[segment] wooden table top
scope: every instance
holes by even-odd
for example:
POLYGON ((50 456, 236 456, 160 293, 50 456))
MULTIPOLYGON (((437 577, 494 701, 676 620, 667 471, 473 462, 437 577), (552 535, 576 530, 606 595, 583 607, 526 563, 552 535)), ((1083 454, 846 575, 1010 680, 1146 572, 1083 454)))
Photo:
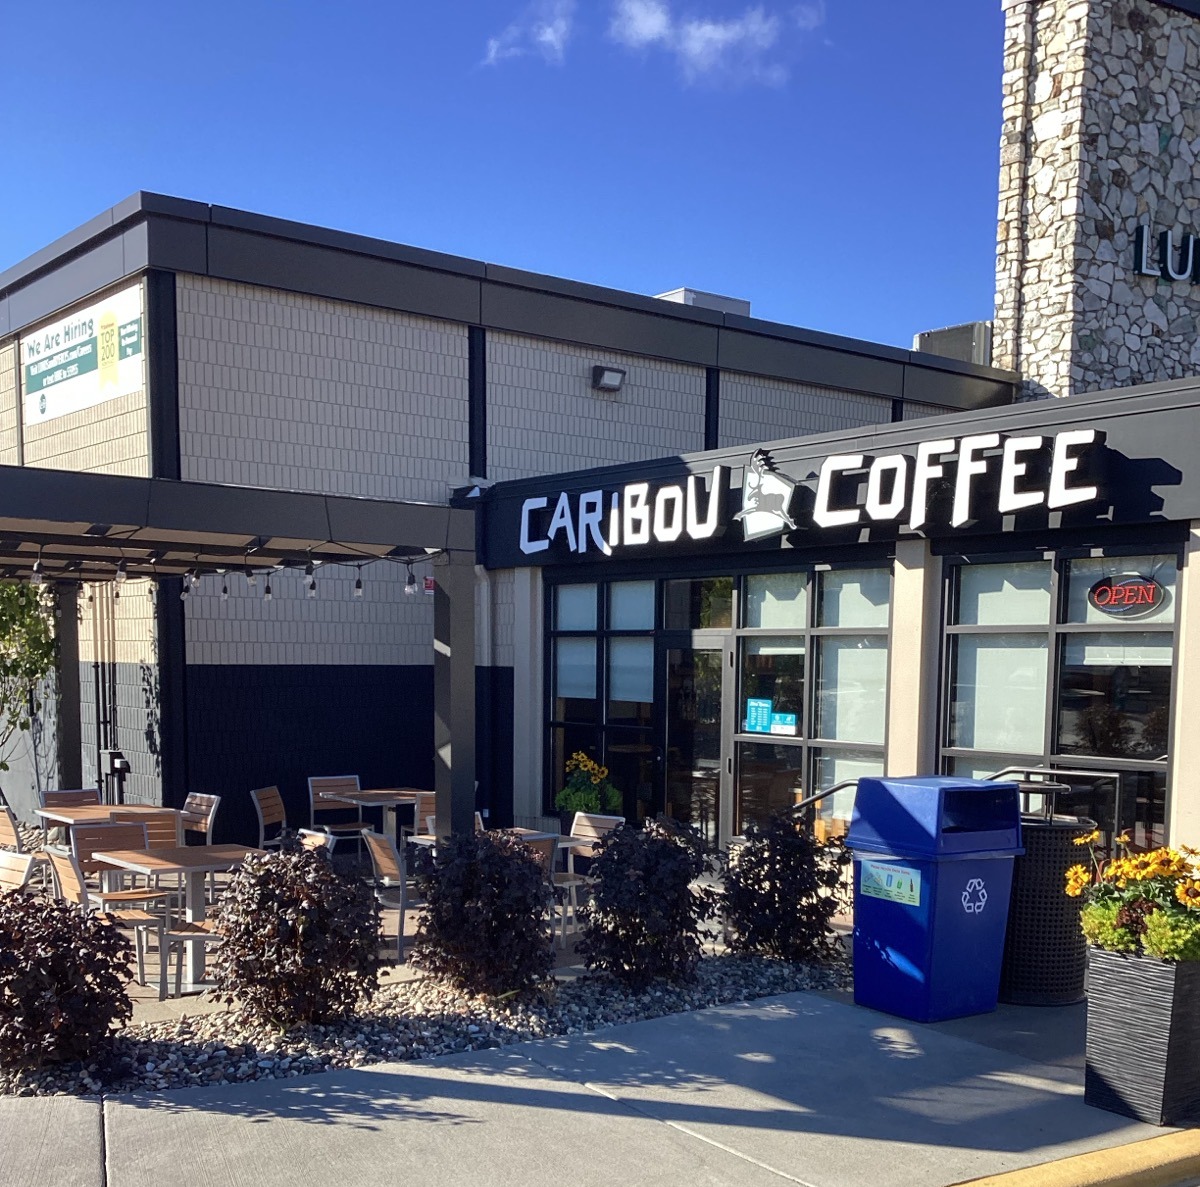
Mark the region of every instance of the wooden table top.
POLYGON ((318 798, 351 803, 363 806, 391 806, 416 804, 418 794, 429 794, 421 789, 407 788, 396 788, 392 789, 365 789, 357 792, 337 791, 318 793, 318 798))
POLYGON ((231 844, 206 846, 187 846, 149 850, 124 850, 96 852, 93 858, 111 865, 145 875, 160 874, 221 872, 235 868, 243 863, 248 856, 265 854, 264 850, 231 844))
POLYGON ((35 810, 35 814, 44 820, 70 825, 86 823, 100 823, 111 822, 115 813, 126 813, 136 815, 159 813, 170 811, 180 815, 177 810, 156 806, 140 804, 128 804, 126 805, 85 805, 42 808, 35 810))

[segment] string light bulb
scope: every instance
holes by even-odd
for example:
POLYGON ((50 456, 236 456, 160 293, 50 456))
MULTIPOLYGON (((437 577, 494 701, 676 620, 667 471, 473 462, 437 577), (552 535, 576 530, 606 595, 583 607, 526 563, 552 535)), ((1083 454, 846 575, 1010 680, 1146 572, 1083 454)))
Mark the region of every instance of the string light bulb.
POLYGON ((271 601, 273 597, 270 580, 270 575, 266 574, 264 581, 264 585, 263 600, 267 602, 271 601))
POLYGON ((364 596, 363 581, 362 583, 361 571, 362 565, 356 566, 356 579, 353 590, 353 596, 359 600, 364 596))
POLYGON ((252 590, 257 589, 257 575, 253 569, 248 568, 246 572, 246 579, 248 588, 252 590))
POLYGON ((417 585, 416 579, 411 564, 407 564, 407 577, 404 591, 406 595, 412 595, 416 593, 417 585))
POLYGON ((228 601, 229 597, 228 577, 223 577, 221 592, 220 596, 222 601, 228 601))
POLYGON ((123 584, 128 578, 126 562, 123 558, 118 564, 115 576, 115 580, 118 585, 123 584))
POLYGON ((38 558, 35 562, 32 568, 30 582, 34 587, 40 587, 44 581, 44 574, 42 569, 41 554, 41 549, 39 548, 38 558))

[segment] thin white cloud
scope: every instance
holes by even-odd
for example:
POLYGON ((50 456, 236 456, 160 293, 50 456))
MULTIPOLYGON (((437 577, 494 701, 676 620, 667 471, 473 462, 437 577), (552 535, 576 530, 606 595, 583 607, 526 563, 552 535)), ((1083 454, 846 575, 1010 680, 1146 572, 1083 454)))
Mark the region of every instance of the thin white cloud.
POLYGON ((766 72, 778 73, 783 68, 764 61, 765 56, 778 42, 780 31, 780 20, 759 7, 747 10, 742 17, 732 20, 691 20, 680 23, 673 45, 686 75, 693 78, 718 71, 733 72, 754 77, 766 72))
POLYGON ((823 25, 826 17, 825 0, 813 0, 813 2, 799 4, 794 10, 793 14, 797 27, 804 32, 812 32, 823 25))
POLYGON ((673 31, 673 24, 668 5, 661 0, 618 0, 610 26, 610 36, 615 40, 632 48, 643 48, 652 44, 669 42, 673 31))
POLYGON ((554 64, 562 63, 572 31, 576 0, 534 0, 524 11, 521 16, 498 35, 488 40, 484 61, 484 65, 494 65, 505 60, 533 53, 554 64))
POLYGON ((825 17, 825 0, 807 0, 791 10, 792 22, 761 4, 751 6, 738 16, 721 18, 689 14, 677 16, 671 9, 671 0, 615 0, 609 30, 609 38, 633 50, 659 49, 674 55, 685 78, 693 82, 709 78, 737 82, 751 81, 780 86, 787 79, 784 40, 789 28, 807 34, 821 25, 825 17))

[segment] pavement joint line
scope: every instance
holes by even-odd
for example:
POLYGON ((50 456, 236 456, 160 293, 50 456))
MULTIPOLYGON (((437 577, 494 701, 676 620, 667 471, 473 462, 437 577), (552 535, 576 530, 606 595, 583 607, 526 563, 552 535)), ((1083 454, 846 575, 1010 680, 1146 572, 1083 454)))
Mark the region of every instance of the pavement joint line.
POLYGON ((1190 1129, 1099 1150, 1004 1173, 962 1181, 954 1187, 1042 1187, 1173 1187, 1200 1176, 1200 1129, 1190 1129))
POLYGON ((791 1175, 769 1164, 754 1158, 738 1150, 692 1130, 680 1123, 664 1120, 633 1102, 612 1093, 600 1085, 587 1081, 576 1081, 585 1088, 651 1120, 671 1128, 689 1137, 702 1142, 758 1167, 801 1187, 816 1187, 816 1185, 791 1175))
POLYGON ((698 1140, 800 1187, 817 1187, 817 1185, 789 1174, 769 1164, 704 1135, 694 1131, 679 1123, 662 1119, 643 1108, 636 1102, 614 1094, 599 1084, 565 1075, 562 1070, 545 1063, 528 1053, 523 1053, 524 1058, 557 1078, 577 1084, 617 1104, 631 1112, 671 1128, 693 1139, 698 1140))

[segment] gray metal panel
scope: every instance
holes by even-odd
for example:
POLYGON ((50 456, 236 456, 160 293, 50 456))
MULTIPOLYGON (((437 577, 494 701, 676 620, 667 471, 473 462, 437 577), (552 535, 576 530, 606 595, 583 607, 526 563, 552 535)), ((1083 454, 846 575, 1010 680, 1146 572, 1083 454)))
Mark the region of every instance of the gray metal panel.
POLYGON ((79 249, 94 239, 110 232, 113 226, 112 210, 108 210, 95 217, 4 271, 0 273, 0 291, 10 288, 27 275, 50 266, 61 257, 79 249))
POLYGON ((40 276, 9 295, 11 329, 19 330, 51 316, 61 309, 119 281, 126 276, 124 245, 121 236, 101 242, 85 253, 67 261, 57 268, 40 276))
POLYGON ((0 297, 0 340, 11 333, 11 329, 10 302, 8 296, 0 297))
POLYGON ((903 364, 898 360, 862 355, 731 330, 723 329, 720 333, 720 365, 723 370, 773 376, 821 386, 840 388, 898 399, 903 393, 903 364))
POLYGON ((128 228, 120 234, 123 254, 123 268, 126 275, 131 275, 142 272, 149 266, 149 245, 148 228, 146 222, 140 222, 128 228))
POLYGON ((451 549, 470 552, 474 547, 474 513, 443 506, 409 503, 390 503, 324 495, 331 538, 362 544, 380 544, 396 547, 451 549))
POLYGON ((26 519, 39 522, 54 521, 69 524, 101 523, 124 526, 134 526, 145 523, 149 492, 147 480, 97 474, 86 474, 28 467, 0 466, 0 508, 5 519, 26 519))
POLYGON ((1011 379, 1001 378, 994 379, 916 365, 904 367, 904 384, 903 399, 957 409, 969 410, 1012 403, 1015 395, 1015 383, 1011 379))
POLYGON ((720 326, 725 316, 720 312, 700 306, 691 306, 562 278, 546 276, 500 265, 488 264, 485 269, 486 279, 497 284, 528 289, 539 292, 649 313, 659 316, 671 316, 700 323, 720 326))
POLYGON ((735 314, 725 314, 724 323, 729 330, 742 330, 761 337, 778 338, 794 342, 900 362, 908 360, 910 352, 902 349, 842 336, 735 314))
POLYGON ((271 287, 459 322, 477 323, 479 314, 479 281, 472 278, 283 239, 276 239, 246 231, 212 225, 208 231, 208 275, 233 281, 271 287))
POLYGON ((484 282, 482 287, 481 318, 485 327, 635 354, 639 354, 703 366, 716 365, 718 328, 714 325, 602 305, 547 293, 484 282))
POLYGON ((418 267, 482 278, 485 273, 485 264, 463 257, 395 243, 385 240, 214 205, 210 211, 212 225, 251 231, 275 238, 281 238, 300 243, 329 247, 342 251, 388 259, 418 267))
MULTIPOLYGON (((150 215, 159 214, 175 218, 207 223, 210 218, 210 206, 205 203, 147 191, 139 191, 126 201, 133 210, 150 215)), ((123 203, 114 208, 114 213, 121 211, 127 203, 123 203)))
POLYGON ((151 217, 145 225, 148 239, 149 265, 171 271, 204 275, 207 270, 207 225, 197 222, 151 217))
POLYGON ((286 538, 321 543, 331 538, 324 496, 292 492, 252 489, 155 479, 149 481, 148 518, 146 523, 156 530, 286 538))

